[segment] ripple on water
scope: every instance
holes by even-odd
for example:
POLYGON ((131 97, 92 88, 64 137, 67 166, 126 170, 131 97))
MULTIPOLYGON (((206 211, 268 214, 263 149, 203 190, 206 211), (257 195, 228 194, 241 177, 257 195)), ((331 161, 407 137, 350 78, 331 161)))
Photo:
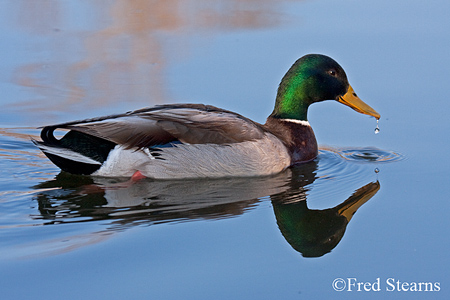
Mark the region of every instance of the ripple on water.
POLYGON ((393 162, 398 161, 403 159, 403 157, 400 153, 392 151, 383 150, 375 148, 342 148, 338 149, 325 149, 326 151, 330 151, 337 154, 344 159, 348 161, 359 162, 363 163, 380 162, 393 162))
POLYGON ((324 208, 331 205, 339 200, 344 199, 350 195, 357 189, 368 183, 378 180, 378 176, 380 163, 394 162, 403 159, 401 154, 391 151, 382 150, 375 148, 343 148, 321 147, 319 152, 317 174, 316 172, 317 180, 313 183, 314 187, 310 187, 310 195, 309 200, 313 200, 308 204, 318 206, 314 208, 324 208))

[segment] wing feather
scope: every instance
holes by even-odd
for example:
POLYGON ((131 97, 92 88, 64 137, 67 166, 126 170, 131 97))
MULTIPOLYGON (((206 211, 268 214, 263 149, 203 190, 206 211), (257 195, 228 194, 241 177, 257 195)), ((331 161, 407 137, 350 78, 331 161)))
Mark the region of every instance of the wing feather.
POLYGON ((174 141, 193 144, 227 144, 259 139, 263 137, 265 130, 261 125, 236 113, 205 105, 184 104, 186 105, 163 105, 129 112, 121 114, 89 119, 49 126, 53 129, 62 128, 73 130, 104 139, 130 148, 135 147, 146 147, 165 144, 174 141))

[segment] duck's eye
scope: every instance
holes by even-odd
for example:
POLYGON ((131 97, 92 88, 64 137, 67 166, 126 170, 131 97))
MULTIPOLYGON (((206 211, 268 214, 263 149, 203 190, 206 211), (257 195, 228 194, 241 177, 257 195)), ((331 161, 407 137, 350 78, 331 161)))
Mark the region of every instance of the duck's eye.
POLYGON ((336 76, 336 71, 333 69, 329 70, 328 73, 332 76, 336 76))

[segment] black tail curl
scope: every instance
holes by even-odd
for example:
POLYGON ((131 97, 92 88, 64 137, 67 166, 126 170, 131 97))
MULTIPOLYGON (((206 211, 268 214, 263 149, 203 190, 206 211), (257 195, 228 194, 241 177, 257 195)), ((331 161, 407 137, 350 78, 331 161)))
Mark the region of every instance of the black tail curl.
POLYGON ((110 152, 116 145, 115 143, 83 133, 73 130, 71 130, 60 139, 57 139, 54 135, 54 131, 60 127, 47 126, 42 129, 40 136, 43 141, 33 141, 54 164, 64 171, 74 174, 80 174, 89 175, 96 171, 107 158, 110 152), (61 151, 61 155, 56 151, 46 151, 49 147, 56 149, 66 149, 97 161, 100 164, 90 164, 71 159, 63 156, 64 151, 61 151))
POLYGON ((47 126, 42 129, 40 136, 44 144, 50 146, 56 146, 59 144, 59 140, 55 138, 54 133, 56 127, 51 126, 47 126))

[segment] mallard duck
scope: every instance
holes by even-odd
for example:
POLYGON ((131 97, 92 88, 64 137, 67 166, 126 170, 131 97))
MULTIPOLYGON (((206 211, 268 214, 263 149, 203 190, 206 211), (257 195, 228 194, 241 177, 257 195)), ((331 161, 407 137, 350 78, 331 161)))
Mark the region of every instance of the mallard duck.
POLYGON ((191 104, 160 105, 119 114, 47 126, 42 129, 41 135, 42 141, 33 141, 53 163, 68 173, 99 176, 140 178, 145 177, 166 179, 177 178, 244 176, 260 176, 278 173, 293 165, 313 160, 318 154, 318 145, 313 131, 307 119, 308 108, 312 103, 328 100, 335 100, 348 106, 359 112, 379 119, 380 115, 372 108, 359 99, 348 82, 345 72, 337 62, 327 56, 309 53, 296 61, 284 76, 279 86, 274 109, 263 125, 234 112, 207 105, 191 104), (70 130, 60 139, 55 138, 54 133, 56 129, 70 130))

